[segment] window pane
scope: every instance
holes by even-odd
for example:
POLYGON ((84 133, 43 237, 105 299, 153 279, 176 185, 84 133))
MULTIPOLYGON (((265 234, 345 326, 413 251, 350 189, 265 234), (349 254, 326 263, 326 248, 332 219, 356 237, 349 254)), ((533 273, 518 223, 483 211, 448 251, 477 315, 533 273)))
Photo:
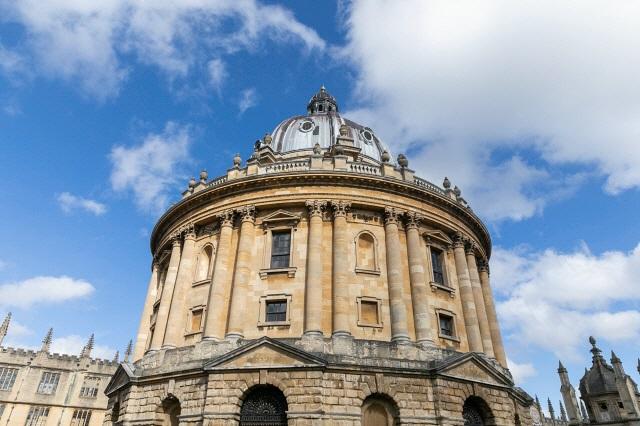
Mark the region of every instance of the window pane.
POLYGON ((13 368, 1 367, 0 370, 0 390, 7 391, 11 390, 12 387, 15 382, 16 376, 17 378, 18 369, 13 368))
POLYGON ((266 303, 266 315, 265 322, 281 322, 286 321, 286 313, 287 305, 286 301, 270 301, 266 303))
POLYGON ((54 394, 56 390, 60 377, 60 373, 44 372, 41 379, 37 392, 43 394, 54 394))
POLYGON ((272 234, 271 268, 278 268, 289 267, 289 259, 291 239, 291 233, 291 230, 272 232, 272 234))
POLYGON ((49 413, 49 408, 40 406, 32 406, 29 410, 27 418, 24 426, 42 426, 46 424, 47 417, 49 413))
POLYGON ((431 247, 431 259, 433 274, 433 281, 439 284, 444 285, 444 277, 442 264, 442 260, 443 254, 441 250, 431 247))
POLYGON ((443 335, 448 336, 454 336, 453 331, 453 318, 449 316, 441 314, 439 316, 440 333, 443 335))

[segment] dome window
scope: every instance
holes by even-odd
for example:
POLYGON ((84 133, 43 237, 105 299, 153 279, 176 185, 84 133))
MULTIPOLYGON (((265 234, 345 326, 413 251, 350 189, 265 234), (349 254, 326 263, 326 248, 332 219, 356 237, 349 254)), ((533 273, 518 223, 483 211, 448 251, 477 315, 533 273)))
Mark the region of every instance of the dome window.
POLYGON ((363 129, 361 132, 361 134, 366 144, 371 145, 373 141, 373 135, 371 131, 367 129, 363 129))
POLYGON ((304 132, 308 132, 312 130, 315 126, 313 121, 309 120, 306 120, 301 123, 299 127, 300 131, 304 132))

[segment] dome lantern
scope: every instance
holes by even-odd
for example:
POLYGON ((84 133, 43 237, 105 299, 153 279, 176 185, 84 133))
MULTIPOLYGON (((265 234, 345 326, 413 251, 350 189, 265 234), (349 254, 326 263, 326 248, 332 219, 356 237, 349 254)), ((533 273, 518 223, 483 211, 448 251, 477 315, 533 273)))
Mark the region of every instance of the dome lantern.
POLYGON ((307 110, 309 114, 313 114, 334 112, 338 112, 338 107, 336 99, 331 95, 327 91, 323 85, 320 89, 310 100, 307 106, 307 110))

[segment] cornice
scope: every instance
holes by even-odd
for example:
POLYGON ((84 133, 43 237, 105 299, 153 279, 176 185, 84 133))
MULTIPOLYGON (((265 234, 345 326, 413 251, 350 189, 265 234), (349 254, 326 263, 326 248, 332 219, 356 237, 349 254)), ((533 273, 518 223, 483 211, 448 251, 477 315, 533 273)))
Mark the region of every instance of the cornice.
POLYGON ((486 256, 490 258, 491 246, 491 237, 484 223, 469 209, 444 196, 409 182, 393 178, 332 171, 302 171, 244 177, 230 180, 219 185, 210 187, 192 195, 171 206, 159 219, 153 229, 150 244, 153 252, 162 237, 176 225, 190 219, 191 213, 196 209, 205 205, 210 204, 228 197, 273 188, 292 186, 336 186, 367 189, 377 191, 391 193, 404 197, 412 198, 436 207, 454 216, 469 226, 477 236, 486 251, 486 256))

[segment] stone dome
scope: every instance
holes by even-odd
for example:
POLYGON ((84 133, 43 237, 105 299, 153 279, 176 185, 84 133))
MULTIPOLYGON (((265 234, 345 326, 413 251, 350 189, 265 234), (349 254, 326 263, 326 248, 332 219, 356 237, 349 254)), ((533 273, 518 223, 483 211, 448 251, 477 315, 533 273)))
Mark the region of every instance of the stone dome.
POLYGON ((307 115, 301 115, 288 118, 278 124, 271 134, 272 138, 271 147, 274 151, 283 154, 293 154, 298 153, 305 155, 312 151, 317 142, 322 150, 330 149, 335 143, 341 127, 346 131, 346 137, 352 138, 355 146, 361 150, 360 155, 366 159, 382 162, 382 153, 389 150, 372 129, 340 116, 337 101, 323 86, 310 100, 307 107, 307 115))

